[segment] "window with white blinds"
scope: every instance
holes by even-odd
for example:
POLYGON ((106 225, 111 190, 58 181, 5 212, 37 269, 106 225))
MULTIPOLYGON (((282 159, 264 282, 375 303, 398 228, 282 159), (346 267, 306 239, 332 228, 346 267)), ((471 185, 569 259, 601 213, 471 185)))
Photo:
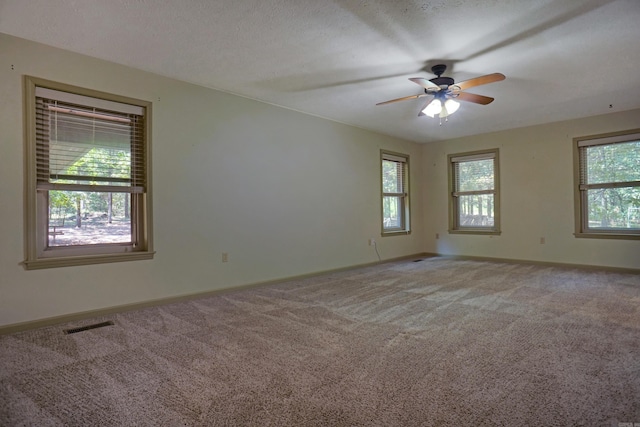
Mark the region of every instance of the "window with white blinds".
POLYGON ((577 138, 574 142, 577 163, 576 208, 576 236, 581 237, 603 237, 640 238, 640 131, 636 130, 614 134, 581 138, 577 138))
POLYGON ((499 233, 498 188, 498 149, 487 151, 449 155, 450 191, 450 231, 456 232, 499 233))
POLYGON ((36 145, 37 185, 39 189, 60 190, 92 191, 96 189, 100 191, 139 193, 145 192, 145 161, 144 108, 115 102, 109 102, 110 110, 78 104, 82 101, 100 106, 100 100, 94 98, 75 96, 69 93, 36 87, 36 145))
POLYGON ((409 157, 404 155, 381 150, 382 176, 382 234, 403 233, 407 233, 410 231, 409 222, 409 204, 408 177, 409 157))
POLYGON ((34 78, 28 77, 24 80, 27 111, 27 227, 28 255, 25 264, 28 269, 75 265, 135 259, 147 259, 151 257, 149 173, 149 140, 148 136, 150 103, 69 86, 34 78))

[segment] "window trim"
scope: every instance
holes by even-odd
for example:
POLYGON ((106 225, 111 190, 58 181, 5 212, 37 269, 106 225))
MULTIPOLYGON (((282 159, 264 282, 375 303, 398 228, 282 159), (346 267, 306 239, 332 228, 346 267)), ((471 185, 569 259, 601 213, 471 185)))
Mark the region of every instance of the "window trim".
POLYGON ((152 218, 151 124, 152 110, 151 102, 69 85, 30 76, 23 76, 23 96, 25 132, 24 136, 25 176, 24 205, 25 209, 24 234, 25 259, 22 264, 26 270, 96 264, 127 261, 152 259, 155 253, 153 249, 152 218), (38 209, 43 210, 43 199, 37 190, 36 139, 36 87, 65 92, 76 95, 142 107, 145 112, 144 128, 145 136, 145 145, 146 191, 137 205, 132 207, 132 216, 136 216, 139 220, 131 226, 138 227, 138 248, 134 251, 112 251, 118 245, 93 245, 87 251, 83 247, 57 248, 54 255, 43 256, 42 250, 46 244, 47 234, 43 230, 38 209))
MULTIPOLYGON (((640 240, 640 230, 636 231, 614 230, 604 230, 590 229, 584 226, 588 216, 586 199, 587 195, 587 188, 582 189, 581 170, 581 156, 580 152, 582 147, 586 147, 600 145, 608 145, 618 143, 628 142, 640 139, 640 128, 627 130, 586 136, 577 137, 573 138, 574 188, 575 238, 584 238, 617 239, 640 240)), ((612 188, 618 184, 610 183, 612 188)))
POLYGON ((460 153, 448 154, 447 158, 448 162, 449 214, 449 234, 501 235, 500 220, 500 195, 499 148, 491 149, 460 153), (464 161, 483 160, 492 158, 494 161, 494 190, 481 193, 483 194, 493 194, 494 198, 494 223, 493 227, 460 227, 459 222, 457 195, 455 192, 455 164, 464 161))
POLYGON ((380 151, 380 162, 379 160, 380 170, 379 176, 380 182, 380 207, 381 219, 380 223, 381 227, 381 236, 384 237, 388 236, 405 235, 411 234, 410 196, 410 155, 382 149, 380 151), (383 172, 384 174, 383 163, 384 160, 397 161, 404 163, 404 188, 402 193, 385 193, 383 183, 383 172), (403 223, 401 228, 395 229, 385 229, 384 224, 384 198, 389 196, 396 197, 401 197, 402 202, 402 219, 403 223))

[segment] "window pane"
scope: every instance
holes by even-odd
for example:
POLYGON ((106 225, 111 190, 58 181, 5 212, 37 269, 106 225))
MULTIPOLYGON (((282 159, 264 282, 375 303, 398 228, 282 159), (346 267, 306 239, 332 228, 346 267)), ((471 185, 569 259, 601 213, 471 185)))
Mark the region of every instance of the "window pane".
POLYGON ((587 190, 588 202, 587 200, 588 223, 588 227, 592 229, 629 229, 640 230, 640 188, 636 187, 624 187, 622 188, 615 188, 591 190, 587 190))
POLYGON ((636 181, 640 181, 640 141, 630 142, 591 146, 587 147, 587 184, 636 181))
POLYGON ((118 243, 132 243, 131 208, 131 195, 126 193, 87 192, 70 191, 49 191, 48 247, 118 243))
POLYGON ((383 219, 384 229, 393 229, 402 228, 403 224, 402 223, 402 202, 403 204, 402 197, 385 196, 383 199, 383 219))
POLYGON ((382 164, 383 166, 383 193, 403 193, 403 172, 402 174, 403 163, 399 162, 391 161, 387 160, 383 160, 382 164))
POLYGON ((494 196, 491 194, 484 194, 482 195, 465 195, 457 197, 458 201, 459 225, 461 227, 494 227, 494 196))
MULTIPOLYGON (((130 186, 130 150, 109 149, 98 147, 93 147, 77 153, 72 157, 53 159, 50 164, 51 176, 50 182, 55 183, 80 184, 96 185, 98 184, 120 186, 130 186)), ((52 147, 59 147, 64 144, 52 144, 52 147)))
POLYGON ((457 180, 458 188, 455 190, 461 192, 467 191, 490 190, 494 190, 494 159, 484 159, 486 160, 481 160, 458 162, 456 163, 457 171, 457 180))

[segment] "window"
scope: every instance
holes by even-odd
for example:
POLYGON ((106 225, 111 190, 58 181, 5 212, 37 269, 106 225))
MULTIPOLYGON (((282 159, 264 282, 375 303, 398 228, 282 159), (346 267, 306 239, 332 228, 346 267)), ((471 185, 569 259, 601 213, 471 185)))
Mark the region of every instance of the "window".
POLYGON ((486 151, 449 155, 450 197, 450 232, 484 234, 500 234, 499 217, 499 184, 498 161, 498 149, 486 151))
POLYGON ((385 151, 381 151, 382 173, 382 235, 399 234, 408 234, 410 231, 409 212, 409 202, 408 179, 409 157, 405 155, 385 151))
POLYGON ((574 139, 574 160, 576 172, 576 237, 640 238, 640 130, 574 139))
POLYGON ((27 269, 43 268, 152 258, 149 165, 149 123, 150 103, 86 90, 30 77, 25 77, 27 143, 26 156, 26 199, 27 212, 26 219, 27 251, 25 265, 27 269))

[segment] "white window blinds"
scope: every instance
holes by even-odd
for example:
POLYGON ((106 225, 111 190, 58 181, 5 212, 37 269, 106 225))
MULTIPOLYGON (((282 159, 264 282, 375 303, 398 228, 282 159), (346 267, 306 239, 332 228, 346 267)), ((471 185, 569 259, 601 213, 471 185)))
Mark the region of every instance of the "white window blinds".
POLYGON ((38 190, 64 190, 142 193, 146 191, 144 111, 142 107, 73 94, 65 92, 36 87, 36 154, 37 186, 38 190))
POLYGON ((463 157, 454 157, 450 160, 454 163, 454 196, 458 196, 462 193, 467 194, 489 194, 493 193, 495 189, 494 170, 494 165, 495 153, 484 153, 481 155, 475 155, 463 157))

